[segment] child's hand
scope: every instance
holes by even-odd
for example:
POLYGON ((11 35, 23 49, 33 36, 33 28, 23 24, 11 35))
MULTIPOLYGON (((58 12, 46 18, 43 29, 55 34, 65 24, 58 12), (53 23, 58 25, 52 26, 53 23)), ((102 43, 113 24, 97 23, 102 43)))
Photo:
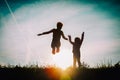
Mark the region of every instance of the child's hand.
POLYGON ((71 40, 71 35, 68 35, 69 40, 71 40))
POLYGON ((68 38, 65 38, 65 40, 68 40, 68 38))
POLYGON ((41 36, 43 34, 37 34, 37 36, 41 36))
POLYGON ((71 35, 68 35, 69 38, 71 38, 71 35))
POLYGON ((84 35, 84 32, 81 34, 84 35))

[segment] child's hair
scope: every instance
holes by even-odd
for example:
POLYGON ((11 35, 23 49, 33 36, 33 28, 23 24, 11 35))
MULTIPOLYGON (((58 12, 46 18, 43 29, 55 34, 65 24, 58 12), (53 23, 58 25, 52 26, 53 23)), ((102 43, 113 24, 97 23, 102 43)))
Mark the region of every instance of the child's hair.
POLYGON ((57 28, 62 28, 63 24, 61 22, 57 22, 57 28))
POLYGON ((75 43, 79 43, 80 42, 80 38, 78 37, 75 38, 75 43))

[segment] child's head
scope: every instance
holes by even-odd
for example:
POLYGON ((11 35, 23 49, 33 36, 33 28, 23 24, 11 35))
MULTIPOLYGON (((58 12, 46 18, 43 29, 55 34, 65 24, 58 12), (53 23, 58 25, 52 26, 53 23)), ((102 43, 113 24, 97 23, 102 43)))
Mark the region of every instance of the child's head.
POLYGON ((63 25, 61 22, 57 22, 57 29, 61 29, 63 25))
POLYGON ((80 42, 80 38, 78 37, 75 38, 75 43, 79 43, 80 42))

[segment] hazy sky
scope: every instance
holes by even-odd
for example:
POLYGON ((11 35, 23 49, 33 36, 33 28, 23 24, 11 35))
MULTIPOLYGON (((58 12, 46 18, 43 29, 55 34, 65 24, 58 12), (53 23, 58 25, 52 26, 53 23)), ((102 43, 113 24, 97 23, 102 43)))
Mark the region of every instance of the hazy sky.
POLYGON ((70 35, 72 36, 72 41, 76 37, 81 37, 81 33, 84 31, 85 32, 85 36, 82 47, 81 48, 81 62, 85 62, 91 66, 95 66, 98 64, 112 62, 113 65, 119 61, 120 61, 120 1, 118 0, 7 0, 8 4, 5 3, 5 0, 0 0, 0 64, 15 64, 13 65, 19 64, 23 65, 30 64, 49 65, 53 64, 60 65, 58 64, 62 65, 69 64, 66 66, 72 65, 72 46, 69 42, 64 40, 61 37, 61 52, 57 54, 59 56, 53 55, 51 53, 51 46, 52 34, 42 36, 38 37, 37 34, 46 31, 53 29, 51 28, 56 28, 56 24, 59 20, 63 23, 63 27, 62 29, 65 35, 65 36, 70 35))

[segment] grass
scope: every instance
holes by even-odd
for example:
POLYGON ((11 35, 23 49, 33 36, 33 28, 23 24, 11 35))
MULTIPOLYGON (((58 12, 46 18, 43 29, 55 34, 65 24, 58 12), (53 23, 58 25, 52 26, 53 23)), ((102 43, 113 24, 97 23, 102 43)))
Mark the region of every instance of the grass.
POLYGON ((37 65, 27 66, 22 67, 17 65, 18 66, 10 66, 12 65, 6 66, 0 66, 0 78, 3 80, 120 80, 120 76, 119 78, 120 72, 120 65, 118 64, 117 63, 117 67, 116 64, 113 66, 105 67, 105 65, 100 67, 100 66, 97 68, 86 68, 88 67, 75 68, 77 69, 70 67, 65 70, 60 69, 62 68, 54 67, 38 67, 37 65))

